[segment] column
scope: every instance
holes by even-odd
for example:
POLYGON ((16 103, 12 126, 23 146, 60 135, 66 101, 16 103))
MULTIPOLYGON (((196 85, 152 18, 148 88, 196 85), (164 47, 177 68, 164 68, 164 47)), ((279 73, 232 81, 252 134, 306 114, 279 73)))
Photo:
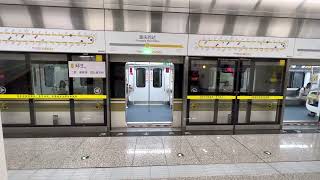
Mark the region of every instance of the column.
MULTIPOLYGON (((7 174, 7 170, 6 163, 4 147, 3 132, 2 127, 1 116, 0 114, 0 172, 1 180, 8 180, 7 174)), ((0 113, 1 114, 1 110, 0 113)))

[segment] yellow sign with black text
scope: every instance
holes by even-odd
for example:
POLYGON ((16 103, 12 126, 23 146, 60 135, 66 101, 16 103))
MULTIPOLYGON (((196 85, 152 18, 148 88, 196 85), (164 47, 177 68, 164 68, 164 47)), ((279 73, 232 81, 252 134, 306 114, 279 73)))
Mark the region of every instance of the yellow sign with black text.
POLYGON ((187 96, 187 99, 196 100, 208 100, 223 99, 227 100, 230 99, 228 100, 236 99, 236 96, 228 95, 191 95, 187 96))
POLYGON ((39 95, 21 94, 0 94, 0 100, 25 100, 29 99, 44 100, 67 100, 71 99, 80 100, 100 100, 107 99, 107 96, 105 95, 90 95, 86 94, 70 95, 39 95))
POLYGON ((283 96, 241 96, 223 95, 191 95, 187 96, 187 99, 194 100, 216 100, 214 99, 229 100, 235 99, 244 100, 279 100, 283 99, 283 96))

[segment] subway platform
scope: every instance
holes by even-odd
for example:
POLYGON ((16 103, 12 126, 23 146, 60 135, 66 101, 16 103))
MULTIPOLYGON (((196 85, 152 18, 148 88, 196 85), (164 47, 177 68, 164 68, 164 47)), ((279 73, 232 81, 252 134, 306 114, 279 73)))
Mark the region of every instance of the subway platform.
POLYGON ((5 144, 6 158, 9 171, 9 180, 68 180, 142 179, 240 179, 250 180, 259 179, 279 179, 283 180, 320 179, 320 133, 311 133, 309 134, 279 134, 233 135, 166 136, 90 137, 56 138, 5 138, 5 144))

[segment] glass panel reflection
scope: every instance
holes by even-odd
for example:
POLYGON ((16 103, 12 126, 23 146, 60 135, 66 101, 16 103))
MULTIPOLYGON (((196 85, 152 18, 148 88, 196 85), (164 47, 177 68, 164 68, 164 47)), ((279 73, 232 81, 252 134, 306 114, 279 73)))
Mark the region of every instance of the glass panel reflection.
POLYGON ((193 60, 195 61, 191 61, 190 83, 190 92, 215 92, 216 90, 216 83, 217 69, 217 65, 216 61, 215 61, 193 60))
POLYGON ((1 93, 12 94, 28 94, 30 89, 28 74, 29 71, 23 54, 0 54, 0 79, 1 93))
POLYGON ((104 123, 104 102, 102 101, 75 101, 75 120, 76 124, 81 124, 100 123, 104 123))
POLYGON ((276 117, 278 101, 277 100, 271 101, 273 100, 252 100, 251 115, 250 122, 274 122, 276 121, 276 117))
POLYGON ((29 101, 0 101, 1 117, 2 123, 5 124, 30 124, 30 118, 29 105, 29 101))
POLYGON ((37 125, 69 125, 71 124, 70 111, 70 106, 69 101, 35 101, 36 126, 37 125))
POLYGON ((252 82, 252 77, 250 77, 250 62, 248 61, 242 61, 242 65, 240 71, 241 74, 239 75, 241 76, 240 83, 240 92, 250 92, 253 90, 251 89, 250 88, 250 79, 252 82))
POLYGON ((205 101, 195 100, 191 100, 189 106, 190 104, 190 108, 189 117, 190 117, 189 122, 193 123, 206 122, 213 122, 214 120, 214 100, 212 101, 205 101))
POLYGON ((235 62, 233 61, 229 61, 225 60, 227 61, 221 61, 219 69, 220 73, 219 90, 219 92, 233 92, 234 86, 235 67, 235 62))
POLYGON ((238 122, 239 124, 244 123, 249 123, 246 121, 247 109, 249 108, 248 101, 246 100, 240 100, 239 103, 239 107, 238 122))
POLYGON ((254 92, 263 93, 278 93, 282 92, 282 86, 284 74, 284 66, 280 65, 280 63, 278 62, 256 62, 255 65, 254 86, 254 92))
POLYGON ((33 90, 34 94, 61 94, 59 95, 69 94, 69 89, 68 72, 68 68, 67 64, 32 64, 32 72, 33 90))
POLYGON ((217 124, 231 124, 232 116, 232 100, 219 100, 218 107, 218 113, 217 124))

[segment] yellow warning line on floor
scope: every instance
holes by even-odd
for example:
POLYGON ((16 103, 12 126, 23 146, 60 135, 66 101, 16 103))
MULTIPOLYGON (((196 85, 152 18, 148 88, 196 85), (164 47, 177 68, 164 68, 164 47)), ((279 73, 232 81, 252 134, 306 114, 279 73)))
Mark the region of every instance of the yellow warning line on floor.
POLYGON ((222 99, 236 99, 236 96, 224 95, 190 95, 186 97, 188 98, 186 99, 195 100, 207 100, 222 99))
POLYGON ((283 96, 237 96, 237 99, 244 100, 279 100, 283 99, 283 96))
POLYGON ((107 96, 105 95, 89 95, 85 94, 73 95, 38 95, 20 94, 0 94, 0 100, 24 100, 28 99, 45 100, 67 100, 71 99, 80 100, 100 100, 107 99, 107 96))

